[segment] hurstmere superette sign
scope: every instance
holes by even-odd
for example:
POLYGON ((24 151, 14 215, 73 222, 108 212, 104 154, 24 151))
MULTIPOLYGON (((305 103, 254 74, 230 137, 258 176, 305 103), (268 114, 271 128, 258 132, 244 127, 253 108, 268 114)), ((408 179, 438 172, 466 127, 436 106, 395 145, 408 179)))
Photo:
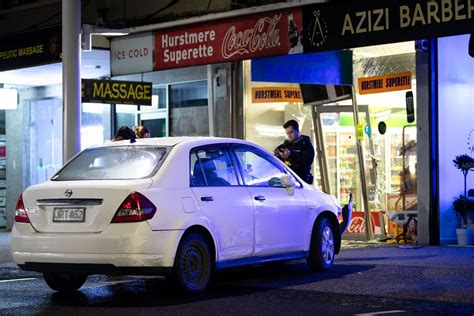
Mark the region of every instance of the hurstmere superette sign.
POLYGON ((155 33, 154 70, 158 70, 184 67, 203 64, 207 64, 275 55, 302 52, 300 37, 302 24, 301 12, 299 8, 282 11, 277 11, 224 20, 160 31, 155 33))

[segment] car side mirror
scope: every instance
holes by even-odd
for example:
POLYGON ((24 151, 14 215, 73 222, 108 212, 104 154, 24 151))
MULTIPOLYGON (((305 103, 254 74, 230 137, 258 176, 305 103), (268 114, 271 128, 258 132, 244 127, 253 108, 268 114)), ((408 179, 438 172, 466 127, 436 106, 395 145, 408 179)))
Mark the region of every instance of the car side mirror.
POLYGON ((287 193, 291 196, 294 195, 295 182, 292 176, 287 174, 285 174, 280 177, 280 178, 282 186, 286 189, 287 193))
POLYGON ((272 177, 268 182, 269 186, 274 187, 280 187, 282 186, 281 179, 277 177, 272 177))

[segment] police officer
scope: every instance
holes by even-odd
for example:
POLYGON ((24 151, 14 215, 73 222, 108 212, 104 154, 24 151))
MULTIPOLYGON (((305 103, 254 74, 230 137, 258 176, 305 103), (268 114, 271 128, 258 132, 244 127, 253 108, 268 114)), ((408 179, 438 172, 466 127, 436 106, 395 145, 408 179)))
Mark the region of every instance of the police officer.
POLYGON ((309 184, 313 184, 313 177, 311 173, 311 166, 313 162, 315 154, 314 149, 311 143, 310 137, 300 134, 298 121, 293 120, 288 120, 283 126, 289 139, 286 140, 274 150, 274 155, 284 162, 302 179, 309 184))

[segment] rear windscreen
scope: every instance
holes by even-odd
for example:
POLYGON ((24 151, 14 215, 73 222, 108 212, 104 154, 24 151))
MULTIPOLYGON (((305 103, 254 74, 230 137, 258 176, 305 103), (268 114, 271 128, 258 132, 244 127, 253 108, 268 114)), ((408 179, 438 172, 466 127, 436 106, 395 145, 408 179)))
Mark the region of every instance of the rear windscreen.
POLYGON ((56 181, 91 180, 119 180, 147 178, 153 176, 157 171, 161 165, 169 149, 165 147, 139 146, 120 146, 106 147, 86 149, 60 170, 51 180, 56 181))

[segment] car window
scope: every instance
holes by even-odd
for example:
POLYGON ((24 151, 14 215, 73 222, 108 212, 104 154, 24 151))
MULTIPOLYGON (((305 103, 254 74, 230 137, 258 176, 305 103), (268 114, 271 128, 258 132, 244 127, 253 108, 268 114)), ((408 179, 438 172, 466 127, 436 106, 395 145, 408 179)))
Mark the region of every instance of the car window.
POLYGON ((207 148, 202 148, 192 151, 190 156, 191 164, 191 185, 196 186, 234 186, 238 185, 238 181, 236 175, 229 153, 227 149, 212 147, 207 148))
POLYGON ((236 148, 235 152, 242 170, 245 184, 249 186, 282 187, 281 182, 281 176, 285 174, 285 172, 273 163, 266 157, 262 154, 250 148, 241 147, 243 148, 236 148))
POLYGON ((157 171, 161 165, 168 150, 166 147, 141 146, 112 146, 108 147, 104 147, 87 149, 82 152, 57 173, 51 180, 58 181, 91 180, 116 180, 139 179, 153 176, 157 171))

